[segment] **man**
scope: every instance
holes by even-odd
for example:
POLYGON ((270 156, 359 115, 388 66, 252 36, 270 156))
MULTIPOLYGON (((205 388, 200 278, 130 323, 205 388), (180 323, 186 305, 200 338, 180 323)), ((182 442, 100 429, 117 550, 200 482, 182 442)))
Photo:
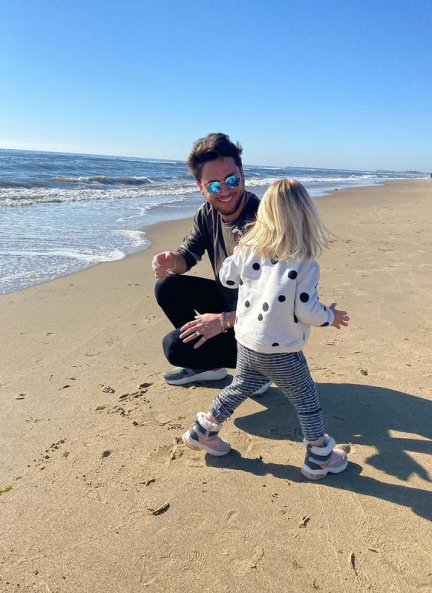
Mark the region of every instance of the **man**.
POLYGON ((247 224, 254 221, 259 202, 255 195, 245 190, 241 156, 242 148, 238 143, 234 144, 225 133, 213 133, 195 142, 188 159, 188 167, 206 201, 195 214, 192 228, 176 252, 167 251, 157 254, 153 259, 152 265, 153 271, 158 280, 155 291, 157 301, 176 329, 167 334, 163 340, 164 353, 170 363, 179 367, 164 373, 163 378, 167 383, 175 385, 221 379, 227 375, 226 367, 234 368, 236 364, 237 350, 233 329, 238 291, 223 287, 218 278, 218 272, 224 260, 233 253, 236 242, 247 224), (191 268, 198 263, 207 250, 215 278, 210 279, 183 275, 191 268))

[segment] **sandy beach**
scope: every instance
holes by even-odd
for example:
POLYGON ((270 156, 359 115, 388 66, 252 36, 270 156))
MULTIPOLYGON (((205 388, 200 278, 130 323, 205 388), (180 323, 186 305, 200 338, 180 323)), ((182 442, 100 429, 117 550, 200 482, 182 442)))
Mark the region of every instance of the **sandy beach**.
MULTIPOLYGON (((167 368, 160 342, 171 326, 154 302, 151 258, 159 251, 176 248, 191 222, 184 220, 149 228, 152 246, 143 252, 13 294, 0 295, 0 423, 0 593, 85 593, 199 593, 280 593, 432 592, 432 446, 432 323, 429 306, 432 289, 432 180, 391 181, 384 185, 339 191, 316 201, 324 223, 334 235, 330 248, 321 259, 320 299, 327 304, 336 301, 351 317, 349 329, 315 328, 305 351, 327 413, 328 431, 351 449, 347 472, 313 484, 299 474, 305 451, 293 408, 274 385, 263 397, 248 400, 224 426, 224 435, 234 448, 225 458, 213 458, 186 448, 179 437, 231 377, 216 383, 179 387, 164 384, 161 374, 167 368)), ((211 276, 210 266, 204 261, 190 273, 211 276)))

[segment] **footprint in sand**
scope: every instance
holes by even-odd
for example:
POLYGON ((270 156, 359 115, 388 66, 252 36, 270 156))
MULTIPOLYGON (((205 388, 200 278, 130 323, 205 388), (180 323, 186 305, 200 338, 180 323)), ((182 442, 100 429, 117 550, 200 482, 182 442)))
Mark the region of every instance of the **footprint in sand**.
POLYGON ((204 554, 201 551, 194 549, 190 551, 189 551, 186 556, 189 562, 203 562, 205 558, 204 554))
MULTIPOLYGON (((38 458, 34 459, 35 464, 42 470, 45 469, 47 463, 52 460, 53 456, 57 450, 59 450, 64 443, 65 443, 65 439, 62 439, 57 442, 51 444, 49 448, 45 450, 45 452, 40 454, 38 458)), ((64 458, 67 456, 63 454, 64 458)))
POLYGON ((149 459, 157 461, 161 463, 169 463, 179 458, 183 455, 183 450, 178 446, 181 442, 181 438, 175 438, 173 442, 169 444, 162 445, 157 449, 148 455, 149 459))
POLYGON ((239 513, 237 512, 239 511, 229 511, 228 514, 228 518, 227 516, 226 523, 228 524, 234 520, 235 520, 239 513))

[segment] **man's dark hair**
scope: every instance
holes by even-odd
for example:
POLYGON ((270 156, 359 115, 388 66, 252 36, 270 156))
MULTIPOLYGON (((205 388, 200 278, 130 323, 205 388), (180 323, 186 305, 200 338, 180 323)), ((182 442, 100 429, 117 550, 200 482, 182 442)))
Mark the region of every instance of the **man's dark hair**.
POLYGON ((200 182, 203 165, 207 162, 216 160, 225 157, 232 157, 238 167, 242 167, 242 159, 241 161, 242 147, 238 142, 235 144, 231 141, 228 135, 221 133, 209 133, 206 137, 198 139, 194 144, 192 150, 189 155, 187 163, 189 170, 196 180, 200 182))

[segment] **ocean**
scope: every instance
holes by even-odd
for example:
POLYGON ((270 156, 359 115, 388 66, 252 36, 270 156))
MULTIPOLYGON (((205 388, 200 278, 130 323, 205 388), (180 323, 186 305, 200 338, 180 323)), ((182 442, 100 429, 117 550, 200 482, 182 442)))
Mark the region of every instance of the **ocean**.
MULTIPOLYGON (((192 216, 202 201, 194 180, 188 173, 186 163, 182 161, 12 150, 0 150, 0 295, 48 281, 99 263, 121 259, 131 253, 145 249, 149 244, 145 228, 153 224, 192 216)), ((294 177, 303 183, 313 198, 323 196, 331 190, 380 183, 388 179, 425 178, 427 174, 416 171, 374 171, 245 165, 246 188, 261 197, 269 183, 284 177, 294 177)))

